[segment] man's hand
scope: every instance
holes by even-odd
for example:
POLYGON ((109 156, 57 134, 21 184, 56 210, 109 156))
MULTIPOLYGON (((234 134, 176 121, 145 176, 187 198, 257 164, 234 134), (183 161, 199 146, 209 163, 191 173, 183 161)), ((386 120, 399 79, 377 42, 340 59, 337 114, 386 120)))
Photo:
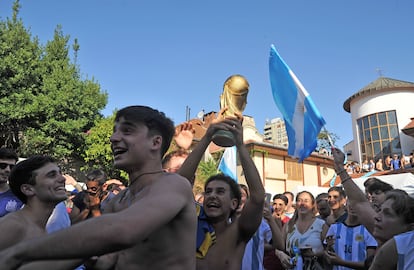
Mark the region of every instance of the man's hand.
POLYGON ((221 108, 217 115, 218 116, 214 119, 212 121, 213 125, 215 123, 217 123, 225 119, 225 114, 228 109, 227 107, 223 107, 225 108, 221 108))
POLYGON ((344 165, 345 155, 342 151, 337 148, 333 148, 335 149, 332 149, 332 153, 334 158, 335 171, 338 172, 342 170, 344 170, 344 165))
POLYGON ((68 174, 64 174, 63 176, 65 177, 65 184, 68 185, 72 185, 74 188, 77 183, 78 185, 78 183, 72 176, 68 174))
POLYGON ((193 125, 189 122, 185 122, 176 127, 174 138, 175 141, 178 146, 186 150, 188 150, 192 143, 194 136, 195 131, 192 126, 193 125))
POLYGON ((334 265, 338 265, 342 260, 335 252, 329 251, 325 251, 325 255, 324 253, 326 259, 328 263, 334 265))

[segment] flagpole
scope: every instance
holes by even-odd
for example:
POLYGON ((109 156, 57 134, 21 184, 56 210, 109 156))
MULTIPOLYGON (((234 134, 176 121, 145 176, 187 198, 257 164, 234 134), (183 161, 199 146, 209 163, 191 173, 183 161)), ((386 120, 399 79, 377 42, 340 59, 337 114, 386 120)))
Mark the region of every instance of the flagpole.
MULTIPOLYGON (((325 126, 322 127, 322 128, 325 133, 326 133, 329 143, 329 144, 331 148, 331 153, 335 148, 332 138, 331 138, 329 133, 325 126)), ((345 153, 344 152, 345 156, 344 163, 342 164, 346 164, 347 162, 347 154, 345 153)))
POLYGON ((322 128, 325 133, 326 133, 328 140, 329 144, 331 147, 331 149, 334 149, 335 147, 333 143, 333 142, 332 138, 331 138, 329 133, 325 126, 322 127, 322 128))

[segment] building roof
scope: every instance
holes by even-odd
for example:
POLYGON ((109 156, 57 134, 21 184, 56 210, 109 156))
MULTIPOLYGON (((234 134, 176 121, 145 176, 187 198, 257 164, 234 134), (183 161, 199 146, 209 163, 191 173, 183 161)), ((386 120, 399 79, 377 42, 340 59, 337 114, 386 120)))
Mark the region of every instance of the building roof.
POLYGON ((366 86, 350 97, 344 102, 343 107, 345 111, 350 112, 350 105, 351 101, 357 97, 372 94, 370 93, 378 91, 380 90, 384 91, 385 90, 393 90, 397 88, 399 89, 404 88, 409 89, 414 91, 414 83, 400 80, 393 79, 385 77, 381 77, 366 86))
POLYGON ((405 126, 402 130, 403 133, 409 136, 414 137, 414 118, 411 118, 411 122, 405 126))

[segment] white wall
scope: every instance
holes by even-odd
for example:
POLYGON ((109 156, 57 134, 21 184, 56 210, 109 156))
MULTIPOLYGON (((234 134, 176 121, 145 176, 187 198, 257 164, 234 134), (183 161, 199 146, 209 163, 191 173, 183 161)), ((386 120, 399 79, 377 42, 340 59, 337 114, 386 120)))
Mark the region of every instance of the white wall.
POLYGON ((414 108, 413 104, 414 98, 414 92, 405 90, 393 90, 395 91, 387 90, 383 91, 375 91, 370 95, 355 98, 351 103, 351 112, 354 146, 353 155, 355 159, 361 163, 361 157, 359 140, 357 140, 358 136, 357 129, 357 119, 375 113, 385 111, 396 110, 398 126, 400 133, 401 147, 403 153, 408 154, 414 150, 414 139, 401 132, 401 129, 405 127, 410 122, 410 118, 414 116, 414 108))

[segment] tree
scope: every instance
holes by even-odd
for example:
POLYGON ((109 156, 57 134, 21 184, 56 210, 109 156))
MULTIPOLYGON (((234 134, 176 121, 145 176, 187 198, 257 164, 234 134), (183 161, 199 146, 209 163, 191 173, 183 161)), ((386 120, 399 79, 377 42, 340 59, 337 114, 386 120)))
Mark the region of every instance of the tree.
MULTIPOLYGON (((17 18, 20 6, 19 1, 15 1, 13 8, 13 18, 0 23, 0 133, 1 145, 14 148, 23 156, 28 156, 39 153, 50 155, 69 164, 80 160, 84 145, 85 134, 101 116, 100 112, 105 106, 107 102, 107 94, 101 91, 98 83, 93 80, 81 78, 79 69, 71 60, 69 56, 69 36, 64 35, 60 25, 56 27, 53 40, 47 42, 44 47, 40 46, 37 38, 32 39, 29 31, 25 29, 21 20, 17 18)), ((80 46, 76 39, 73 48, 77 57, 80 46)))
POLYGON ((218 172, 217 168, 218 166, 218 162, 213 158, 209 158, 208 160, 204 161, 200 161, 196 173, 196 178, 194 183, 194 187, 193 189, 195 194, 203 192, 204 188, 204 185, 207 179, 218 172))
POLYGON ((330 140, 332 141, 333 145, 335 145, 336 141, 340 139, 340 137, 334 133, 329 132, 326 130, 322 130, 318 135, 318 141, 316 150, 319 151, 324 148, 330 152, 331 152, 331 149, 330 140))
POLYGON ((41 83, 41 77, 40 60, 42 52, 38 42, 37 38, 31 39, 30 33, 25 29, 21 20, 17 18, 18 13, 20 6, 17 0, 13 6, 13 14, 12 19, 7 18, 6 21, 0 21, 0 145, 18 149, 20 144, 19 140, 21 131, 26 129, 36 118, 33 108, 32 103, 34 97, 39 91, 41 83))
POLYGON ((85 142, 85 146, 84 151, 82 155, 86 163, 86 167, 82 169, 93 168, 100 168, 104 170, 110 178, 114 178, 122 180, 127 179, 127 175, 125 172, 115 169, 113 165, 113 156, 110 144, 110 137, 112 133, 114 120, 115 118, 115 112, 113 115, 108 117, 97 120, 94 126, 87 132, 85 142))

